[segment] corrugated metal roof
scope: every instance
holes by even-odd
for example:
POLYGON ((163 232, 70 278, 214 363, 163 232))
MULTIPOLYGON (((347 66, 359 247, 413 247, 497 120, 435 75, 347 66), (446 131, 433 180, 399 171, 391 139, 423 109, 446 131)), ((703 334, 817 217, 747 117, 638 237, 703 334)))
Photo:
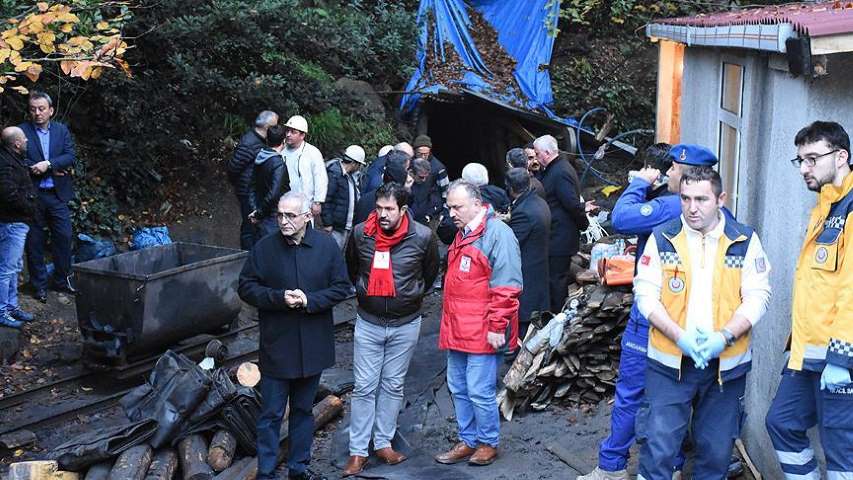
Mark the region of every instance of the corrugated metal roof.
POLYGON ((853 32, 853 1, 834 1, 832 2, 806 3, 799 3, 742 10, 738 11, 730 11, 684 17, 655 20, 654 24, 706 27, 742 25, 758 25, 791 24, 797 33, 807 35, 811 37, 819 37, 853 32))

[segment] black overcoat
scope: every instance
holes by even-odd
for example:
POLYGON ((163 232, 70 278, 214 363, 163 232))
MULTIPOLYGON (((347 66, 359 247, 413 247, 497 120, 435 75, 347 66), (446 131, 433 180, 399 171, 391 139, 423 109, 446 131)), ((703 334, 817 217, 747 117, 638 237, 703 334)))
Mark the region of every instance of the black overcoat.
POLYGON ((351 287, 343 255, 333 238, 308 227, 300 245, 289 245, 279 231, 264 237, 255 244, 240 275, 238 293, 243 300, 257 308, 260 334, 259 365, 262 375, 282 379, 303 378, 318 374, 335 363, 335 346, 332 307, 347 298, 351 287), (284 303, 284 290, 300 289, 307 295, 308 303, 307 308, 291 309, 284 303))
POLYGON ((519 314, 519 320, 523 322, 528 321, 533 311, 548 311, 550 307, 549 284, 549 265, 548 260, 551 214, 547 203, 531 188, 514 201, 511 207, 511 215, 509 223, 518 241, 521 253, 523 282, 523 288, 520 299, 519 314))
POLYGON ((546 200, 550 209, 552 221, 550 235, 549 256, 571 256, 578 252, 580 243, 580 232, 588 228, 588 220, 586 216, 584 204, 580 200, 580 189, 578 177, 576 172, 567 159, 561 156, 555 159, 547 166, 541 179, 546 195, 546 200))

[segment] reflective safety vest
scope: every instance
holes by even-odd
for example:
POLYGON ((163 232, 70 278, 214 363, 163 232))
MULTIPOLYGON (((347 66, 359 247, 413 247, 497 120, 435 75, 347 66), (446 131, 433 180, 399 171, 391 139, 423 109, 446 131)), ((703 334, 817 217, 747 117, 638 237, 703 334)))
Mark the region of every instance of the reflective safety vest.
MULTIPOLYGON (((741 303, 741 285, 744 260, 754 231, 749 227, 727 218, 716 252, 716 262, 713 275, 712 308, 714 312, 714 329, 719 330, 727 324, 741 303)), ((661 302, 672 319, 682 328, 686 328, 691 281, 690 261, 686 230, 680 217, 658 228, 654 232, 660 258, 662 275, 661 302)), ((718 378, 719 383, 744 375, 751 367, 750 332, 737 339, 734 345, 724 349, 720 356, 718 378)), ((682 350, 659 330, 650 326, 648 357, 668 368, 678 370, 679 378, 682 359, 682 350)))
POLYGON ((849 174, 840 187, 825 185, 820 191, 818 203, 811 213, 805 240, 797 264, 793 289, 791 351, 788 367, 794 370, 822 371, 826 362, 849 368, 853 367, 853 282, 853 258, 846 258, 846 254, 853 246, 853 227, 849 226, 853 209, 853 174, 849 174))

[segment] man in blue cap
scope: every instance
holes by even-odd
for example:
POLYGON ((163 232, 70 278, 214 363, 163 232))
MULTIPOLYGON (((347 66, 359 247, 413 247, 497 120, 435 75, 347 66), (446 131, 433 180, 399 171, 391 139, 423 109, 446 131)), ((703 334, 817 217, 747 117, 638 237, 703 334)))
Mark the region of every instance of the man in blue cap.
MULTIPOLYGON (((653 229, 678 217, 682 212, 678 193, 682 172, 692 166, 714 166, 718 158, 708 149, 699 145, 679 144, 671 147, 665 143, 659 143, 649 147, 642 152, 642 160, 645 167, 641 169, 617 201, 612 212, 612 224, 618 233, 638 236, 637 250, 639 258, 653 229), (667 180, 665 185, 655 185, 662 171, 666 172, 667 180)), ((598 466, 588 475, 580 476, 577 480, 597 480, 628 479, 627 466, 630 448, 635 439, 635 418, 645 393, 645 372, 647 363, 648 321, 640 313, 635 302, 632 308, 628 323, 622 337, 619 373, 616 385, 615 401, 611 414, 611 434, 600 443, 598 466)), ((680 474, 684 461, 683 453, 677 457, 672 469, 680 474)))

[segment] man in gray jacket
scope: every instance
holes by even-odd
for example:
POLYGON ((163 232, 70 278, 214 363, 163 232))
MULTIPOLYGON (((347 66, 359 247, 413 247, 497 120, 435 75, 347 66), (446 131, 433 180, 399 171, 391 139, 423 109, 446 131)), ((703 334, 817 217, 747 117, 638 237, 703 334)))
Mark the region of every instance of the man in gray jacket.
POLYGON ((415 221, 408 210, 409 191, 397 182, 383 184, 376 192, 375 208, 366 221, 355 226, 346 254, 350 277, 356 286, 358 302, 357 317, 354 335, 354 368, 355 386, 352 396, 350 435, 350 457, 343 473, 345 477, 361 473, 368 459, 368 448, 372 436, 376 456, 382 461, 393 466, 407 458, 390 446, 396 430, 397 417, 403 402, 404 379, 419 335, 423 297, 436 278, 439 268, 437 239, 429 228, 415 221))

